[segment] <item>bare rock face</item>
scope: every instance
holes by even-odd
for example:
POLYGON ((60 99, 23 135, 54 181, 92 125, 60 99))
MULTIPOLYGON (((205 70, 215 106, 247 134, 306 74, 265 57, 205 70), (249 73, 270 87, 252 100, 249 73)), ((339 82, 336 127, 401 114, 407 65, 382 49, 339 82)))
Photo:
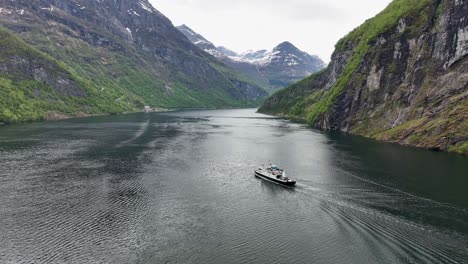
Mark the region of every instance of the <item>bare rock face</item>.
MULTIPOLYGON (((468 22, 468 0, 426 1, 420 10, 411 11, 398 19, 397 23, 381 32, 374 38, 369 41, 361 60, 350 62, 358 49, 363 49, 359 39, 348 41, 349 37, 345 38, 339 50, 335 51, 328 69, 311 80, 305 86, 310 89, 294 87, 268 100, 260 111, 301 117, 308 120, 312 125, 324 129, 337 130, 370 137, 380 140, 441 150, 451 150, 463 153, 468 152, 467 142, 468 138, 468 42, 467 38, 468 22), (283 100, 289 94, 293 94, 295 89, 305 91, 299 94, 306 100, 283 100), (313 95, 320 92, 325 95, 312 100, 313 95), (312 110, 292 111, 302 104, 302 108, 312 110), (353 73, 345 72, 351 68, 351 64, 355 65, 353 73), (346 80, 343 86, 339 85, 342 80, 346 80), (277 106, 282 100, 284 105, 277 106)), ((376 23, 375 19, 365 23, 376 23)))

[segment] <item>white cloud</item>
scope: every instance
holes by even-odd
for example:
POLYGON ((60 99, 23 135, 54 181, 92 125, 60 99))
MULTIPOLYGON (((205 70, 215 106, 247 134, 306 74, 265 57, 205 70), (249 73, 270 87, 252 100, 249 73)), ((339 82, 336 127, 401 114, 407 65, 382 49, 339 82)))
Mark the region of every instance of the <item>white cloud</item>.
POLYGON ((234 1, 222 0, 150 0, 155 7, 173 21, 174 25, 186 24, 217 45, 222 45, 237 51, 242 51, 250 49, 270 49, 286 39, 311 54, 316 54, 328 62, 334 48, 334 44, 342 37, 367 19, 372 17, 385 8, 391 0, 356 0, 352 1, 346 0, 238 0, 234 1))

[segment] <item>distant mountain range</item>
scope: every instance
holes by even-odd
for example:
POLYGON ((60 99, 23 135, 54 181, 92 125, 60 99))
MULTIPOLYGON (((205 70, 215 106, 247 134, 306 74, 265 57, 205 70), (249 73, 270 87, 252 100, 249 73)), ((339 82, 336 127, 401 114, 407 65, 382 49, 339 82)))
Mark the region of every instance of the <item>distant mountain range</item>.
POLYGON ((144 106, 168 108, 195 107, 230 107, 255 106, 267 95, 266 91, 240 73, 230 68, 192 43, 172 25, 171 21, 158 11, 146 0, 128 0, 124 1, 106 0, 8 0, 0 3, 0 103, 0 122, 12 122, 47 118, 121 112, 142 110, 144 106))
POLYGON ((312 55, 300 50, 289 42, 284 42, 280 44, 271 51, 263 50, 238 53, 225 47, 218 47, 198 33, 186 25, 182 25, 177 28, 194 44, 223 62, 227 65, 241 72, 258 84, 264 87, 271 92, 278 90, 323 69, 326 65, 318 56, 312 55))

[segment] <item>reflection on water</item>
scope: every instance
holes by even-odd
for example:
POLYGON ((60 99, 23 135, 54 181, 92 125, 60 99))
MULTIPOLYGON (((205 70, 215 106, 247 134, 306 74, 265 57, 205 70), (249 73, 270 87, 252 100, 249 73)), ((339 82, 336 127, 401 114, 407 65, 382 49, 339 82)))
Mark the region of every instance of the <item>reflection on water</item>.
POLYGON ((0 127, 0 262, 7 263, 463 263, 468 261, 468 198, 466 194, 468 163, 467 157, 378 143, 358 137, 324 133, 280 119, 254 113, 251 109, 243 110, 197 111, 123 115, 0 127), (299 181, 295 188, 284 187, 254 177, 253 169, 269 162, 278 163, 299 181))

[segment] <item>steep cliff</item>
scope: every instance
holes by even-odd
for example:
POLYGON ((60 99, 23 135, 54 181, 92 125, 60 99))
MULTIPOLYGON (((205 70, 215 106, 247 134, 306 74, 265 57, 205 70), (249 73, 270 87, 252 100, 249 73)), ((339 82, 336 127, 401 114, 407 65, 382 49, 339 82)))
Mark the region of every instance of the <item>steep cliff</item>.
POLYGON ((330 64, 326 69, 277 93, 267 100, 259 111, 264 113, 277 114, 305 120, 315 127, 330 130, 336 130, 369 137, 380 140, 433 149, 446 150, 462 153, 468 153, 468 23, 468 2, 464 0, 395 0, 383 11, 375 17, 367 21, 338 42, 330 64))
MULTIPOLYGON (((88 81, 109 102, 124 102, 126 109, 138 109, 142 105, 161 107, 222 107, 255 105, 267 95, 265 91, 194 45, 182 34, 178 31, 166 17, 160 13, 146 0, 64 0, 4 0, 0 6, 0 25, 9 29, 33 48, 48 56, 84 80, 88 81)), ((77 89, 66 86, 60 86, 69 97, 81 97, 82 107, 95 99, 95 95, 88 93, 86 98, 73 92, 77 89)), ((30 97, 48 106, 48 111, 62 111, 49 105, 48 101, 29 91, 30 97)), ((6 71, 0 71, 0 75, 8 79, 10 73, 6 71)), ((49 69, 44 68, 44 75, 54 75, 49 69)), ((6 60, 14 59, 15 53, 7 54, 6 60)), ((107 114, 107 104, 101 109, 107 114)))

